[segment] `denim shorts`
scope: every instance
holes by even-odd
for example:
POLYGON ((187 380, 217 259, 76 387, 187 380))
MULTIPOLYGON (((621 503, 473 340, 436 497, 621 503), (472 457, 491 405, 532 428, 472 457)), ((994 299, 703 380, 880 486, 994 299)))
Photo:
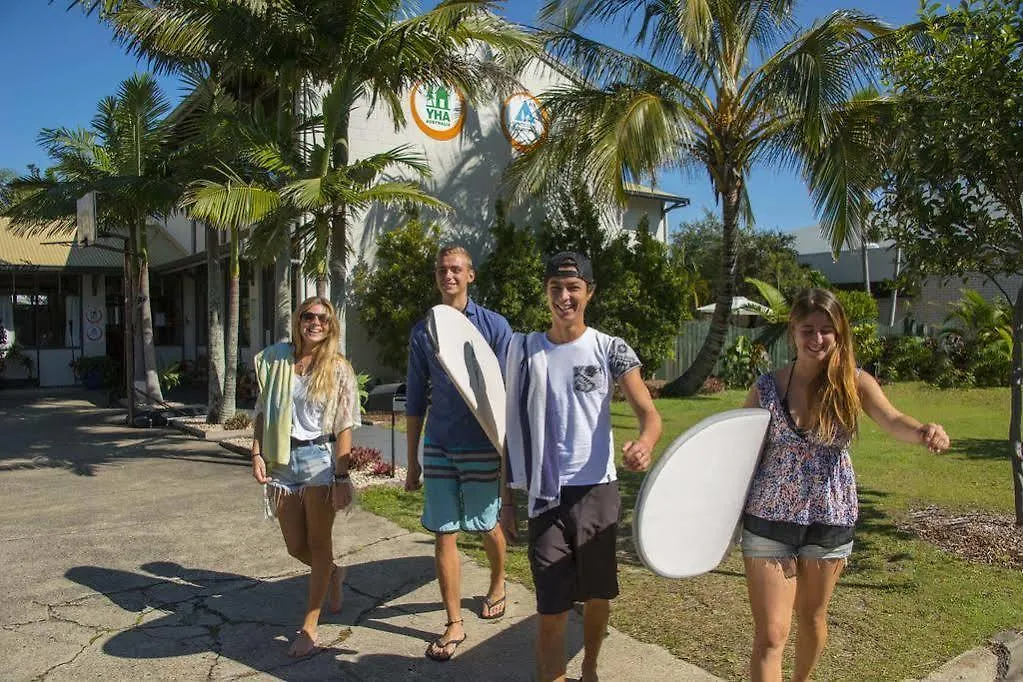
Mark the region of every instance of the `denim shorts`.
POLYGON ((274 466, 270 473, 270 486, 277 488, 284 494, 298 493, 304 488, 310 486, 330 486, 333 482, 334 465, 331 446, 327 444, 301 446, 291 450, 288 464, 274 466))
POLYGON ((754 534, 747 529, 743 529, 741 540, 742 551, 745 558, 764 559, 804 559, 813 560, 846 559, 852 554, 853 541, 834 547, 823 547, 819 545, 808 544, 799 546, 791 545, 754 534))

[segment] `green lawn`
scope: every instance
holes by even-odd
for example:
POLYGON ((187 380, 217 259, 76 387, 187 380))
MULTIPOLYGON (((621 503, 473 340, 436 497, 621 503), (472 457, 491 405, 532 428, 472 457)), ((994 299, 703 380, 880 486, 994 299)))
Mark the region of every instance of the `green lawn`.
MULTIPOLYGON (((1008 425, 1009 394, 1007 389, 942 391, 918 384, 900 384, 885 389, 898 408, 923 420, 943 422, 954 443, 950 453, 938 455, 887 438, 867 419, 852 450, 859 483, 861 510, 856 549, 831 605, 831 641, 816 675, 819 680, 898 680, 925 675, 943 662, 1006 628, 1023 628, 1023 577, 1019 572, 964 562, 896 528, 909 508, 934 503, 948 508, 1012 512, 1012 486, 1005 442, 1008 425)), ((612 625, 640 639, 662 645, 678 656, 728 679, 743 679, 752 635, 741 559, 737 550, 718 570, 698 578, 676 581, 656 577, 636 562, 631 550, 631 511, 642 477, 620 469, 624 514, 620 543, 620 574, 622 593, 613 608, 612 625)), ((662 446, 703 417, 741 404, 744 393, 728 392, 689 399, 656 401, 665 423, 662 446)), ((362 506, 412 529, 418 529, 422 495, 381 487, 363 493, 362 506)), ((612 413, 618 444, 635 434, 634 420, 626 404, 616 402, 612 413)), ((524 545, 510 549, 509 572, 512 578, 531 585, 524 545)), ((484 561, 480 542, 466 536, 462 547, 478 560, 484 561)))

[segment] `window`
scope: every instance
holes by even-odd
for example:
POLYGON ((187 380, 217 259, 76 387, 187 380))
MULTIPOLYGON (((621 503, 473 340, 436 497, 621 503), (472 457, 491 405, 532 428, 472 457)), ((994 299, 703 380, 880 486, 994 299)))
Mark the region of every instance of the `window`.
POLYGON ((151 303, 155 344, 159 346, 179 346, 184 344, 184 327, 182 311, 183 305, 183 295, 182 278, 180 274, 167 275, 169 276, 154 277, 150 284, 152 301, 151 303))

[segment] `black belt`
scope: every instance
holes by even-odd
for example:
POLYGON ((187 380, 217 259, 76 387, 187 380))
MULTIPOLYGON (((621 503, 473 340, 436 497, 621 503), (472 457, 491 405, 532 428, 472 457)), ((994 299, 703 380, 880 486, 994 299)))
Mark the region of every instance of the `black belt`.
POLYGON ((313 439, 307 440, 299 439, 292 437, 290 440, 292 450, 301 447, 313 445, 319 445, 336 441, 336 434, 325 434, 313 439))

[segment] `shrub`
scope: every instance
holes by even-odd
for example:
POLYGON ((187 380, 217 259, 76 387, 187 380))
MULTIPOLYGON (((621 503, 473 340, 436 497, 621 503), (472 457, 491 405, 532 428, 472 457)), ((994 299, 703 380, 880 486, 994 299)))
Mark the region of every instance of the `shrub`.
POLYGON ((382 461, 378 461, 373 464, 370 470, 370 474, 377 476, 391 476, 394 471, 394 467, 389 463, 382 461))
POLYGON ((122 384, 120 365, 109 357, 105 356, 85 356, 77 358, 70 364, 76 378, 90 388, 113 388, 122 384))
POLYGON ((180 363, 173 362, 158 371, 158 379, 162 388, 166 390, 172 390, 181 384, 184 376, 184 371, 180 363))
POLYGON ((352 469, 359 470, 363 470, 371 467, 381 460, 381 453, 379 449, 360 446, 352 447, 350 459, 350 465, 352 469))
POLYGON ((746 389, 756 381, 757 377, 770 367, 770 357, 763 345, 752 341, 747 336, 739 336, 732 345, 726 351, 724 357, 723 379, 726 385, 730 388, 746 389))
POLYGON ((884 380, 889 382, 904 381, 913 381, 922 379, 921 369, 926 368, 933 358, 933 350, 925 343, 925 339, 921 337, 903 336, 905 337, 887 337, 882 340, 880 357, 878 361, 877 373, 884 380))
POLYGON ((972 366, 977 386, 988 387, 1009 386, 1012 370, 1011 358, 1000 345, 993 344, 979 346, 973 357, 972 366))
POLYGON ((879 336, 876 323, 861 323, 852 327, 855 357, 861 367, 873 367, 881 356, 882 350, 882 343, 879 336))
POLYGON ((834 290, 833 292, 841 304, 850 324, 854 326, 865 323, 877 323, 879 316, 877 301, 867 292, 859 290, 834 290))
POLYGON ((376 343, 380 362, 404 374, 406 369, 409 337, 412 328, 438 300, 433 271, 433 262, 440 245, 440 227, 434 223, 426 223, 413 216, 403 225, 378 237, 376 262, 372 269, 365 261, 358 263, 353 273, 353 302, 368 334, 376 343))
POLYGON ((252 420, 246 412, 236 412, 234 415, 223 422, 223 428, 226 430, 240 430, 249 428, 252 424, 252 420))

